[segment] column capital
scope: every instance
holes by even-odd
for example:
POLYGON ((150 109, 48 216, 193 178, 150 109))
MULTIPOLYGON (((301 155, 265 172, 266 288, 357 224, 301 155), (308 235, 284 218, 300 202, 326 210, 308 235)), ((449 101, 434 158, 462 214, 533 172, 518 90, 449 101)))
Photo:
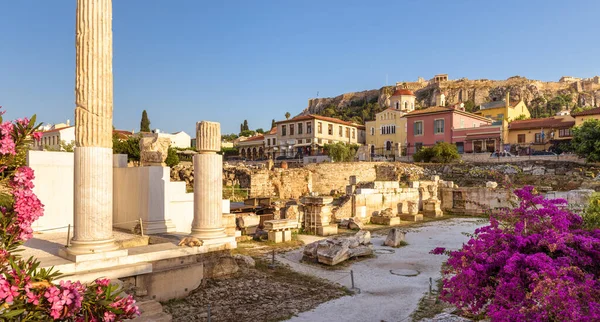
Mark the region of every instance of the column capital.
POLYGON ((221 151, 221 142, 220 123, 216 122, 205 121, 201 121, 196 123, 196 147, 199 153, 215 153, 221 151))

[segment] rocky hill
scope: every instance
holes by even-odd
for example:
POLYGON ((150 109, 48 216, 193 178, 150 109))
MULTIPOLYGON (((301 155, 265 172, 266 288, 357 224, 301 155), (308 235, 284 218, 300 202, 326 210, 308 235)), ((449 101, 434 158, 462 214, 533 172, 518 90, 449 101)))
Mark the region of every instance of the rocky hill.
MULTIPOLYGON (((510 92, 511 99, 523 99, 534 117, 543 117, 552 115, 564 106, 570 109, 581 107, 591 107, 600 106, 600 80, 598 76, 588 79, 567 78, 557 82, 546 82, 528 79, 524 77, 516 76, 503 80, 490 80, 486 79, 470 80, 465 78, 440 82, 426 81, 422 80, 415 82, 398 82, 397 87, 405 87, 414 91, 420 108, 434 106, 439 95, 445 93, 447 104, 464 102, 467 108, 473 111, 481 104, 490 101, 504 99, 506 91, 510 92)), ((372 111, 360 114, 362 110, 370 104, 370 110, 376 105, 377 112, 387 106, 389 99, 395 88, 394 86, 381 87, 383 88, 351 93, 347 93, 331 98, 321 98, 309 99, 308 106, 301 114, 319 114, 331 116, 336 116, 357 121, 372 118, 372 111)))

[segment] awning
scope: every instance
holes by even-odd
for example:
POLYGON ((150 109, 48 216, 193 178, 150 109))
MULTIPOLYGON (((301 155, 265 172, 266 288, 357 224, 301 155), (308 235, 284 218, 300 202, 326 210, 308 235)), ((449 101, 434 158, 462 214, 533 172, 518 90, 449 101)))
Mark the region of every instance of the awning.
POLYGON ((500 138, 499 134, 484 134, 480 135, 466 135, 468 136, 464 139, 467 140, 499 140, 500 138))
POLYGON ((313 144, 311 143, 304 143, 300 144, 296 144, 292 146, 294 147, 299 147, 310 146, 313 144))

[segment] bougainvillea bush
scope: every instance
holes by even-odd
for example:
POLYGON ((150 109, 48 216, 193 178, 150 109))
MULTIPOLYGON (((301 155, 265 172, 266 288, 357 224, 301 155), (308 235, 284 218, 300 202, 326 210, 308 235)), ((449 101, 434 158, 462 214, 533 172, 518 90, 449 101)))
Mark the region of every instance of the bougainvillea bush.
POLYGON ((600 229, 584 229, 582 217, 567 210, 567 200, 559 199, 549 200, 535 193, 532 186, 514 191, 520 202, 514 209, 492 216, 489 225, 476 230, 474 236, 459 251, 447 251, 442 248, 435 248, 432 253, 449 255, 444 275, 442 298, 467 313, 477 315, 485 314, 493 321, 600 321, 600 229))
POLYGON ((21 245, 33 236, 31 224, 43 214, 43 205, 33 192, 34 171, 25 165, 25 152, 32 140, 39 140, 42 134, 36 131, 39 127, 35 122, 35 117, 20 119, 13 122, 3 122, 0 112, 0 321, 45 321, 49 320, 72 321, 117 321, 138 316, 139 312, 134 300, 130 295, 122 296, 117 286, 106 279, 98 279, 87 286, 79 282, 61 281, 57 283, 52 282, 61 275, 51 269, 39 268, 39 262, 33 258, 23 259, 18 252, 21 245))

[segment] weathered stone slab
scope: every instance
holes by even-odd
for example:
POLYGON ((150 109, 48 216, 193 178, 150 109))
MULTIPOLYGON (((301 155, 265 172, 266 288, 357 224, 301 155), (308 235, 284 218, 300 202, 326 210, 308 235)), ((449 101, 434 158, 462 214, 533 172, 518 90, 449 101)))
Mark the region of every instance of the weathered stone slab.
POLYGON ((257 215, 253 213, 243 213, 241 214, 237 214, 237 226, 240 228, 245 228, 249 227, 258 226, 260 223, 260 216, 257 215))
POLYGON ((423 215, 421 214, 412 215, 408 214, 403 214, 399 215, 400 219, 404 221, 422 221, 423 219, 423 215))
POLYGON ((281 231, 269 231, 268 234, 268 240, 275 243, 280 243, 284 241, 283 238, 283 232, 281 231))
POLYGON ((405 235, 406 233, 398 228, 394 228, 392 229, 391 229, 384 243, 384 245, 392 247, 399 247, 401 243, 405 240, 405 235))
POLYGON ((335 237, 330 239, 319 241, 306 245, 303 252, 305 259, 316 261, 328 265, 336 265, 352 257, 365 256, 373 254, 373 250, 370 244, 370 232, 366 231, 361 231, 350 237, 335 237))
POLYGON ((336 224, 332 224, 325 226, 317 227, 317 235, 322 236, 327 236, 334 235, 338 233, 338 228, 336 224))
POLYGON ((304 204, 311 205, 322 205, 329 204, 333 202, 333 197, 329 196, 307 196, 303 197, 301 202, 304 204))
POLYGON ((297 222, 293 220, 289 219, 279 219, 277 220, 270 220, 264 221, 264 229, 267 230, 283 230, 296 229, 297 227, 297 222))
POLYGON ((371 224, 388 225, 399 225, 401 221, 400 217, 390 217, 373 216, 370 220, 371 224))

